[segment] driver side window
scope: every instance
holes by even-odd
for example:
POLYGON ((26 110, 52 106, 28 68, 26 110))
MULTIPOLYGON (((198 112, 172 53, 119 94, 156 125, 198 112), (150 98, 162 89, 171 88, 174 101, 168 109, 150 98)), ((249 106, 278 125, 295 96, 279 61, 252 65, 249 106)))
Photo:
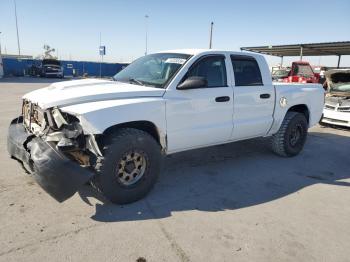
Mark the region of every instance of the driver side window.
POLYGON ((225 62, 225 56, 220 56, 214 55, 216 56, 208 56, 201 59, 193 66, 187 74, 187 77, 194 77, 192 76, 204 77, 208 83, 208 87, 227 87, 227 80, 225 62))

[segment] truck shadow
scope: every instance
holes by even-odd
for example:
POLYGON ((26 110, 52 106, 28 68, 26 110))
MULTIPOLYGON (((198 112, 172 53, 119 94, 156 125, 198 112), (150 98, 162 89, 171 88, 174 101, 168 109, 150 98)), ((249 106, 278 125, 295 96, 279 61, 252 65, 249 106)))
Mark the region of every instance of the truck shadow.
POLYGON ((239 209, 266 203, 296 193, 306 187, 320 183, 341 186, 350 186, 349 182, 339 180, 350 178, 348 149, 350 145, 350 138, 345 136, 323 133, 311 132, 303 153, 293 158, 281 158, 271 153, 268 139, 255 139, 175 154, 165 159, 162 173, 158 182, 151 193, 144 199, 132 204, 121 206, 115 205, 106 200, 91 188, 85 187, 79 193, 81 197, 86 203, 91 204, 87 197, 94 197, 100 200, 95 206, 95 214, 91 217, 93 220, 106 222, 127 221, 164 218, 170 216, 174 212, 191 212, 196 211, 215 212, 239 209))

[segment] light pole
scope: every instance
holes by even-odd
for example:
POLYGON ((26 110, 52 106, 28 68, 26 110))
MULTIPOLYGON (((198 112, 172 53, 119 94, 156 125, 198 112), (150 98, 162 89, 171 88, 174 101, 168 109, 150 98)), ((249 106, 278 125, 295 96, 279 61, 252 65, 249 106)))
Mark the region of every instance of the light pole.
POLYGON ((19 35, 18 28, 17 13, 16 4, 16 0, 14 0, 15 14, 16 26, 17 36, 18 52, 19 56, 21 55, 20 48, 20 44, 19 35))
POLYGON ((214 23, 212 22, 211 21, 210 34, 209 49, 212 49, 212 39, 213 27, 214 23))
POLYGON ((145 15, 145 55, 147 55, 148 49, 148 20, 149 16, 147 15, 145 15))
POLYGON ((100 79, 102 76, 102 61, 103 57, 101 51, 101 33, 100 31, 99 40, 99 46, 100 60, 100 66, 99 71, 100 69, 99 75, 100 73, 100 79))

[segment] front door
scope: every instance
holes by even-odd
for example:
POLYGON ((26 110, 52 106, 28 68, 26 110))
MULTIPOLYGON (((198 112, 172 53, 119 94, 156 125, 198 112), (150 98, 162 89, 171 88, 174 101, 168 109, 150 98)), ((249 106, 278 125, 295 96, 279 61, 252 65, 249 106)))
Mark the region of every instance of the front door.
POLYGON ((204 77, 207 81, 207 86, 202 88, 183 90, 176 89, 168 90, 164 96, 166 103, 167 136, 168 142, 168 152, 170 153, 187 149, 205 146, 227 141, 230 139, 233 126, 232 120, 233 114, 233 92, 232 87, 228 86, 226 70, 227 58, 223 55, 210 55, 199 58, 190 68, 182 81, 189 77, 196 76, 204 77))

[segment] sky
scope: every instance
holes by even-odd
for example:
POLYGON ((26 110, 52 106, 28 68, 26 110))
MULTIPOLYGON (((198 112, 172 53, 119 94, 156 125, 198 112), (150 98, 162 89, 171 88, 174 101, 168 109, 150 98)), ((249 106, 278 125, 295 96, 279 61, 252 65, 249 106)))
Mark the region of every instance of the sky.
MULTIPOLYGON (((156 0, 113 0, 16 0, 21 54, 36 56, 42 54, 44 43, 58 50, 59 59, 99 61, 98 47, 101 32, 102 45, 106 46, 105 62, 129 62, 143 55, 145 51, 146 14, 148 17, 148 53, 164 50, 188 48, 208 48, 210 23, 214 21, 213 40, 213 48, 237 51, 243 46, 253 46, 341 41, 350 41, 350 0, 317 1, 311 0, 274 0, 267 1, 250 0, 238 1, 230 0, 180 0, 176 1, 156 0)), ((14 8, 14 0, 0 0, 0 39, 3 53, 18 54, 14 8)), ((303 57, 314 65, 336 66, 338 57, 303 57)), ((279 63, 281 58, 266 56, 270 66, 279 63)), ((350 56, 343 56, 341 62, 341 66, 350 66, 350 56)), ((286 64, 299 59, 297 57, 283 59, 286 64)))

